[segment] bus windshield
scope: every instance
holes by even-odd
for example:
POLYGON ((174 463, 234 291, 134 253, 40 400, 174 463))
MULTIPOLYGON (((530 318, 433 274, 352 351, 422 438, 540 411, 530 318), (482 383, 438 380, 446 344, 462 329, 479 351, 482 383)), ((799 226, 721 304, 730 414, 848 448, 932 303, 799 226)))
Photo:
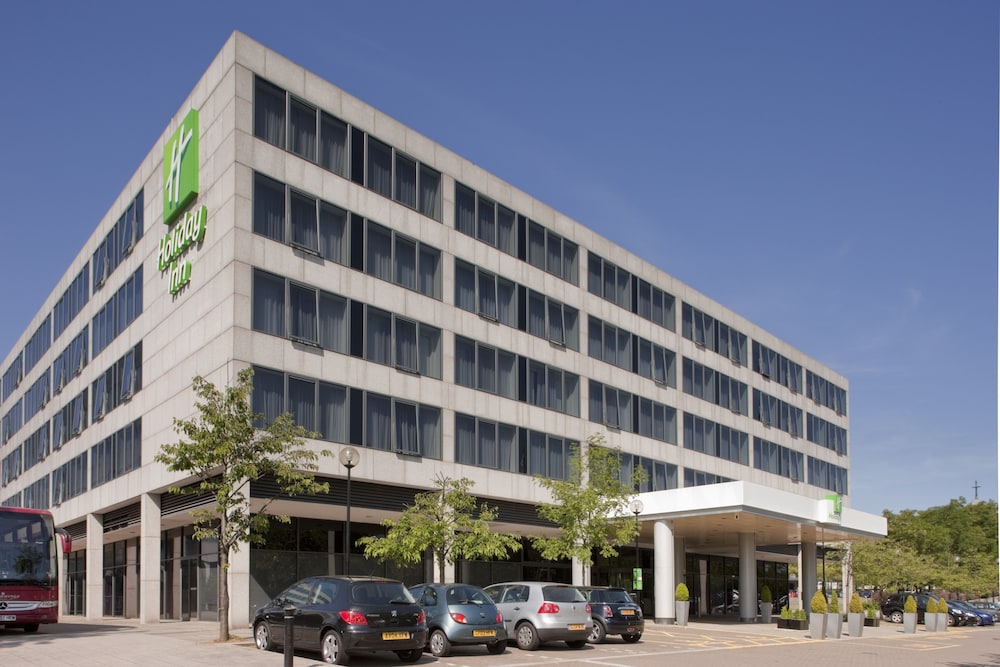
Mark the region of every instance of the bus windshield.
POLYGON ((57 564, 57 542, 51 516, 28 512, 21 512, 0 508, 0 585, 35 585, 50 586, 56 584, 57 564))

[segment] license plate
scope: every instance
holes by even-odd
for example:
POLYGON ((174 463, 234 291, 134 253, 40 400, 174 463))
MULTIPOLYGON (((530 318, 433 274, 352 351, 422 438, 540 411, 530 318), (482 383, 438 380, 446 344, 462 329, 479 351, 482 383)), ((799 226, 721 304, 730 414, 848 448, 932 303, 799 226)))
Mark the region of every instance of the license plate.
POLYGON ((495 637, 497 631, 493 630, 473 630, 473 637, 495 637))
POLYGON ((410 638, 410 632, 382 632, 382 640, 405 640, 410 638))
POLYGON ((636 612, 632 609, 622 609, 620 613, 624 616, 634 616, 636 612))
POLYGON ((0 617, 0 622, 13 622, 17 620, 17 617, 14 615, 3 615, 1 616, 0 617))
POLYGON ((586 630, 586 625, 584 624, 571 624, 567 627, 572 631, 581 631, 586 630))

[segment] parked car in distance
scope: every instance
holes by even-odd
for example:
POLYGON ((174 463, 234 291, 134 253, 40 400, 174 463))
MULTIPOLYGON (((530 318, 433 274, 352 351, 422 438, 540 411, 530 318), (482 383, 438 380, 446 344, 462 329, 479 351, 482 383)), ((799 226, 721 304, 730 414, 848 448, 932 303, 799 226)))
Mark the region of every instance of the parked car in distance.
POLYGON ((988 625, 994 625, 995 621, 992 612, 976 608, 963 601, 955 601, 949 600, 949 606, 954 605, 966 612, 966 625, 975 625, 979 626, 988 625))
POLYGON ((409 592, 425 611, 428 636, 427 647, 435 657, 445 657, 451 653, 452 645, 484 645, 490 654, 501 654, 506 650, 507 638, 502 615, 496 606, 479 587, 458 583, 427 583, 411 587, 409 592))
POLYGON ((891 622, 896 623, 903 623, 904 605, 907 597, 912 595, 917 605, 917 623, 924 623, 924 614, 926 610, 927 603, 931 596, 929 594, 917 592, 899 592, 889 596, 881 605, 882 616, 891 622))
POLYGON ((417 662, 421 657, 428 638, 424 612, 400 581, 369 577, 324 576, 306 578, 292 585, 267 604, 257 610, 251 625, 257 647, 263 650, 272 650, 285 643, 284 620, 285 607, 290 605, 295 607, 292 640, 296 649, 320 651, 323 661, 333 664, 346 664, 351 654, 379 651, 392 651, 404 662, 417 662))
POLYGON ((502 613, 508 640, 514 640, 521 650, 536 650, 542 642, 563 641, 571 648, 578 649, 585 646, 592 630, 591 607, 579 589, 570 585, 549 582, 524 581, 495 584, 487 587, 483 590, 502 613))
POLYGON ((595 644, 603 642, 607 635, 620 635, 625 642, 630 643, 638 642, 644 630, 644 621, 641 608, 624 588, 606 587, 580 587, 580 591, 587 597, 591 607, 592 629, 588 641, 595 644))
POLYGON ((995 622, 1000 620, 1000 605, 994 602, 979 600, 974 601, 967 601, 967 604, 979 610, 990 612, 993 616, 995 622))

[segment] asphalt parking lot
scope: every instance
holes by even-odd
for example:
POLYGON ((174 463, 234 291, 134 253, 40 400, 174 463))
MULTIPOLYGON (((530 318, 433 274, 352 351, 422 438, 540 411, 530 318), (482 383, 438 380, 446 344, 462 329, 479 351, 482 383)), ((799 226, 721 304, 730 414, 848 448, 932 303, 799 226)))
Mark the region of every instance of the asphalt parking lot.
MULTIPOLYGON (((903 634, 902 626, 885 623, 878 629, 866 628, 863 636, 812 641, 806 631, 776 630, 775 626, 694 622, 685 627, 649 624, 641 642, 627 645, 616 637, 601 645, 572 651, 560 643, 546 644, 536 652, 523 652, 512 646, 501 656, 490 656, 481 648, 456 648, 452 655, 438 660, 426 653, 417 665, 452 667, 529 667, 546 666, 657 667, 680 660, 687 666, 734 664, 749 667, 780 664, 840 667, 847 665, 876 665, 880 667, 925 665, 972 666, 1000 665, 1000 628, 952 628, 943 633, 926 633, 921 626, 916 634, 903 634)), ((248 627, 233 629, 238 638, 225 644, 217 642, 217 624, 204 622, 168 622, 145 625, 122 619, 95 621, 76 619, 45 627, 31 636, 19 630, 0 630, 0 665, 73 665, 101 667, 109 665, 238 665, 249 667, 283 667, 284 654, 259 651, 254 647, 248 627)), ((351 664, 364 667, 402 664, 392 653, 352 656, 351 664)), ((323 664, 318 655, 299 652, 294 658, 293 667, 313 667, 323 664)))

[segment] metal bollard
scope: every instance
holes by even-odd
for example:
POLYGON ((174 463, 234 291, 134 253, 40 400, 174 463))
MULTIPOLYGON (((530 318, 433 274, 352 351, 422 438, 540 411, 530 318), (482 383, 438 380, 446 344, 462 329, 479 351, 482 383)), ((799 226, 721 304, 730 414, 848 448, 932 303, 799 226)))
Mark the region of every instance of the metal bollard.
POLYGON ((284 649, 283 654, 284 658, 283 667, 293 667, 294 647, 294 618, 297 611, 294 605, 288 604, 284 607, 284 649))

